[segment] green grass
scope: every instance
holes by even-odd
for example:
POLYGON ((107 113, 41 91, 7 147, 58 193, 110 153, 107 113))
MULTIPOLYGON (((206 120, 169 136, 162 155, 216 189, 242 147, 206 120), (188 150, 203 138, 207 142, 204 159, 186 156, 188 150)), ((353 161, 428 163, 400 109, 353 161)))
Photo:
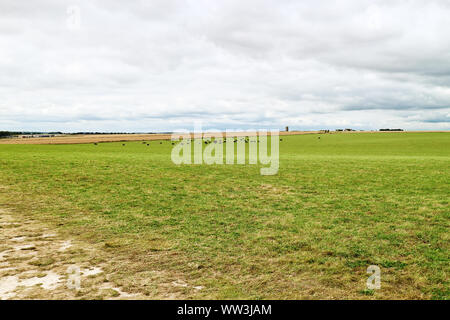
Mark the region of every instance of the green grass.
POLYGON ((116 279, 131 290, 147 292, 162 290, 169 279, 180 278, 190 284, 204 286, 202 290, 185 290, 184 296, 190 298, 208 298, 293 299, 297 298, 368 299, 449 299, 449 229, 450 133, 356 133, 345 134, 311 135, 284 136, 280 146, 280 168, 277 176, 261 176, 257 165, 173 165, 170 159, 171 142, 151 142, 149 147, 139 142, 74 145, 0 145, 0 207, 12 208, 16 213, 46 221, 63 231, 93 243, 104 243, 105 252, 117 258, 116 279), (382 286, 380 290, 366 290, 367 267, 372 264, 380 266, 382 286), (146 287, 128 284, 131 277, 153 282, 146 287), (157 279, 149 277, 149 271, 165 272, 157 279))

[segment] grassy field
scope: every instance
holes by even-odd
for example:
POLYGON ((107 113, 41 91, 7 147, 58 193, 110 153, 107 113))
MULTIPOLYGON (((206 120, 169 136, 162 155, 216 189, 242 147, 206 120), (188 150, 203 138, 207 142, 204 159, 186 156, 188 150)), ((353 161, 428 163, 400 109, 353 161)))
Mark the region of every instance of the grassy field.
POLYGON ((309 135, 285 136, 280 144, 280 168, 277 176, 261 176, 257 165, 174 165, 170 160, 171 142, 150 142, 150 147, 140 142, 63 145, 0 145, 0 208, 8 208, 17 215, 41 220, 59 231, 92 244, 104 246, 99 260, 111 262, 108 269, 115 282, 131 292, 139 292, 155 299, 173 289, 183 298, 318 299, 445 299, 449 299, 449 229, 450 133, 356 133, 350 134, 309 135), (366 290, 367 268, 370 264, 381 267, 381 290, 366 290), (192 286, 173 288, 165 284, 181 279, 192 286))

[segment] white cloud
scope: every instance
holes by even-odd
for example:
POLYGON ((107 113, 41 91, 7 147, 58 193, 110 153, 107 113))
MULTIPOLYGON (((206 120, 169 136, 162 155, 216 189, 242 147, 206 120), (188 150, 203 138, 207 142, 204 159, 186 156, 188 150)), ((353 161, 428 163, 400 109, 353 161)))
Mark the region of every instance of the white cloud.
POLYGON ((351 127, 369 129, 385 127, 402 127, 408 129, 450 129, 448 118, 450 110, 450 3, 444 0, 424 1, 374 1, 364 0, 342 1, 167 1, 61 1, 53 0, 26 2, 0 0, 0 128, 14 130, 111 131, 163 131, 192 126, 194 120, 203 120, 204 126, 219 128, 281 128, 287 125, 299 129, 351 127), (79 28, 73 28, 73 10, 67 10, 74 6, 80 9, 79 28))

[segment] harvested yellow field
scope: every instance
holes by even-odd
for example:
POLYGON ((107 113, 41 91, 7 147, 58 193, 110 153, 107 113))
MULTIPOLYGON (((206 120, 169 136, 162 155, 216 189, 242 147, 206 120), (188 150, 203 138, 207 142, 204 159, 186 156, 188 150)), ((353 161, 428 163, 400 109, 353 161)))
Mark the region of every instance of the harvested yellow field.
POLYGON ((97 135, 68 135, 44 138, 18 138, 4 139, 0 140, 0 144, 75 144, 108 142, 131 141, 158 140, 165 140, 170 139, 171 134, 106 134, 102 135, 101 134, 97 135))
MULTIPOLYGON (((37 138, 19 138, 1 139, 0 144, 79 144, 90 143, 113 142, 127 141, 164 140, 168 140, 171 138, 171 134, 100 134, 98 135, 66 135, 53 137, 37 138)), ((280 132, 280 135, 288 135, 307 134, 318 133, 318 131, 293 131, 291 132, 280 132)), ((245 136, 252 135, 252 132, 237 132, 232 134, 235 136, 245 136)))

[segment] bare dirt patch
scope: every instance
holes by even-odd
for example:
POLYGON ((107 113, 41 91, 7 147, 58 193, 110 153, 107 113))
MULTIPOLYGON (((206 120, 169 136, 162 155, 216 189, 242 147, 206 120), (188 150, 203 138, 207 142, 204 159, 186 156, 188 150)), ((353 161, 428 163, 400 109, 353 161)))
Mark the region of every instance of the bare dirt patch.
POLYGON ((0 209, 0 300, 11 299, 138 299, 143 297, 138 294, 133 294, 125 292, 114 283, 110 281, 108 276, 104 271, 105 263, 96 264, 92 263, 99 254, 93 247, 84 244, 74 239, 67 239, 49 230, 47 226, 29 219, 24 221, 11 213, 0 209))

